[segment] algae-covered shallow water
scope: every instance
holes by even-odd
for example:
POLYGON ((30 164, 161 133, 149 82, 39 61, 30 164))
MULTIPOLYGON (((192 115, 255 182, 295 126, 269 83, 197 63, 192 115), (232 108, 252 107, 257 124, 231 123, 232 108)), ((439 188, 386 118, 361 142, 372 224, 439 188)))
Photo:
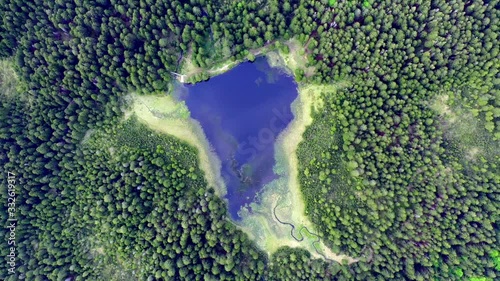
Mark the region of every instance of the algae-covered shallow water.
POLYGON ((272 171, 275 163, 274 154, 274 143, 277 137, 294 117, 289 106, 297 96, 297 86, 293 78, 287 75, 278 68, 271 68, 264 58, 259 58, 253 63, 243 63, 231 70, 207 81, 188 86, 186 91, 179 95, 180 100, 184 100, 191 113, 191 117, 200 123, 207 138, 222 163, 221 174, 226 184, 228 205, 229 211, 233 219, 238 219, 238 212, 242 206, 251 202, 264 185, 277 177, 272 171))

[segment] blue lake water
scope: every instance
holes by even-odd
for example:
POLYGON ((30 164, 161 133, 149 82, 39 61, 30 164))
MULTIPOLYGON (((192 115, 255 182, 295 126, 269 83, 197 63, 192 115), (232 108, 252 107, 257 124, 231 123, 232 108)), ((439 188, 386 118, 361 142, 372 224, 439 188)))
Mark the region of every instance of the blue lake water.
POLYGON ((276 68, 271 68, 264 58, 259 58, 253 63, 243 63, 229 71, 204 82, 189 86, 179 98, 185 102, 191 113, 191 117, 199 121, 207 138, 221 161, 222 167, 221 173, 227 187, 227 196, 229 211, 233 219, 238 220, 238 212, 241 207, 252 202, 255 196, 265 184, 276 178, 273 169, 275 163, 274 154, 274 142, 279 134, 293 118, 290 107, 292 102, 298 95, 294 79, 276 68))

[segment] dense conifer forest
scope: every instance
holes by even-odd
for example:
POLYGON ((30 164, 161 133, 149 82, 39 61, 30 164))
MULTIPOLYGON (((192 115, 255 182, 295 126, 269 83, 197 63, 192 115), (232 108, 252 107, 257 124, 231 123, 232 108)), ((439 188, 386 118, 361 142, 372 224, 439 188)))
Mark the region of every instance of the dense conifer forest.
MULTIPOLYGON (((132 1, 112 0, 42 1, 0 0, 0 147, 2 222, 8 227, 10 191, 15 190, 15 245, 8 243, 10 228, 2 228, 0 279, 5 280, 498 280, 500 276, 500 34, 500 1, 422 0, 393 1, 383 0, 266 0, 252 1, 200 0, 182 1, 150 0, 132 1), (232 60, 254 59, 252 51, 264 47, 270 50, 289 51, 283 42, 295 37, 305 49, 307 68, 298 68, 294 74, 297 81, 313 85, 341 83, 347 85, 334 94, 324 91, 322 109, 314 111, 314 121, 307 129, 298 150, 300 187, 306 203, 306 213, 329 248, 358 259, 350 264, 314 258, 304 249, 284 247, 268 256, 228 219, 226 203, 208 186, 198 166, 195 149, 173 137, 158 134, 131 117, 123 121, 127 105, 123 97, 132 92, 148 94, 170 91, 181 61, 188 56, 195 67, 206 68, 232 60), (15 246, 15 274, 8 257, 15 246)), ((192 82, 208 79, 207 74, 199 73, 192 82)))

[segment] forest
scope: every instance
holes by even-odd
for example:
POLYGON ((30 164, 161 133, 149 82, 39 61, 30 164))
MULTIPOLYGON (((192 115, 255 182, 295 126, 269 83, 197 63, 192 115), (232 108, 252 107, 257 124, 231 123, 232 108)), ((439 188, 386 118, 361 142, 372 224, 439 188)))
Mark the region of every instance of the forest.
MULTIPOLYGON (((167 1, 79 0, 34 1, 2 0, 0 4, 0 154, 2 222, 8 226, 10 190, 15 190, 15 245, 8 244, 9 228, 2 228, 0 280, 437 280, 496 280, 500 279, 500 29, 500 0, 405 0, 269 0, 247 1, 206 0, 167 1), (169 91, 184 58, 189 57, 195 67, 206 68, 231 60, 252 59, 252 49, 280 47, 293 37, 304 47, 309 71, 298 68, 293 75, 300 84, 322 85, 340 83, 347 85, 333 94, 323 93, 324 107, 313 113, 314 121, 307 129, 298 150, 300 183, 307 214, 324 242, 334 251, 360 259, 351 265, 313 258, 305 249, 284 247, 268 256, 228 219, 226 204, 206 182, 196 160, 196 149, 177 139, 151 131, 132 116, 124 120, 127 105, 122 98, 132 92, 151 94, 169 91), (14 245, 15 269, 7 261, 14 245)), ((193 82, 208 78, 200 74, 193 82)))

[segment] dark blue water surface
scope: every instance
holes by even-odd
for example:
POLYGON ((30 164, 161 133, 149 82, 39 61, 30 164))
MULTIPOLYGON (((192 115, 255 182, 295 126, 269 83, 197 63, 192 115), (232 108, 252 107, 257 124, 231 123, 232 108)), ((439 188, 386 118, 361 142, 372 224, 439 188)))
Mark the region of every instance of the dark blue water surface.
POLYGON ((188 86, 188 91, 179 98, 185 101, 191 113, 191 117, 199 121, 208 139, 222 163, 222 176, 226 183, 229 211, 233 219, 238 219, 238 210, 245 204, 252 202, 257 192, 261 190, 263 186, 276 177, 273 172, 274 158, 274 143, 278 135, 288 124, 293 118, 290 106, 292 102, 297 96, 297 86, 292 77, 285 74, 278 69, 270 67, 265 59, 259 58, 253 63, 243 63, 228 72, 212 78, 208 81, 188 86))

